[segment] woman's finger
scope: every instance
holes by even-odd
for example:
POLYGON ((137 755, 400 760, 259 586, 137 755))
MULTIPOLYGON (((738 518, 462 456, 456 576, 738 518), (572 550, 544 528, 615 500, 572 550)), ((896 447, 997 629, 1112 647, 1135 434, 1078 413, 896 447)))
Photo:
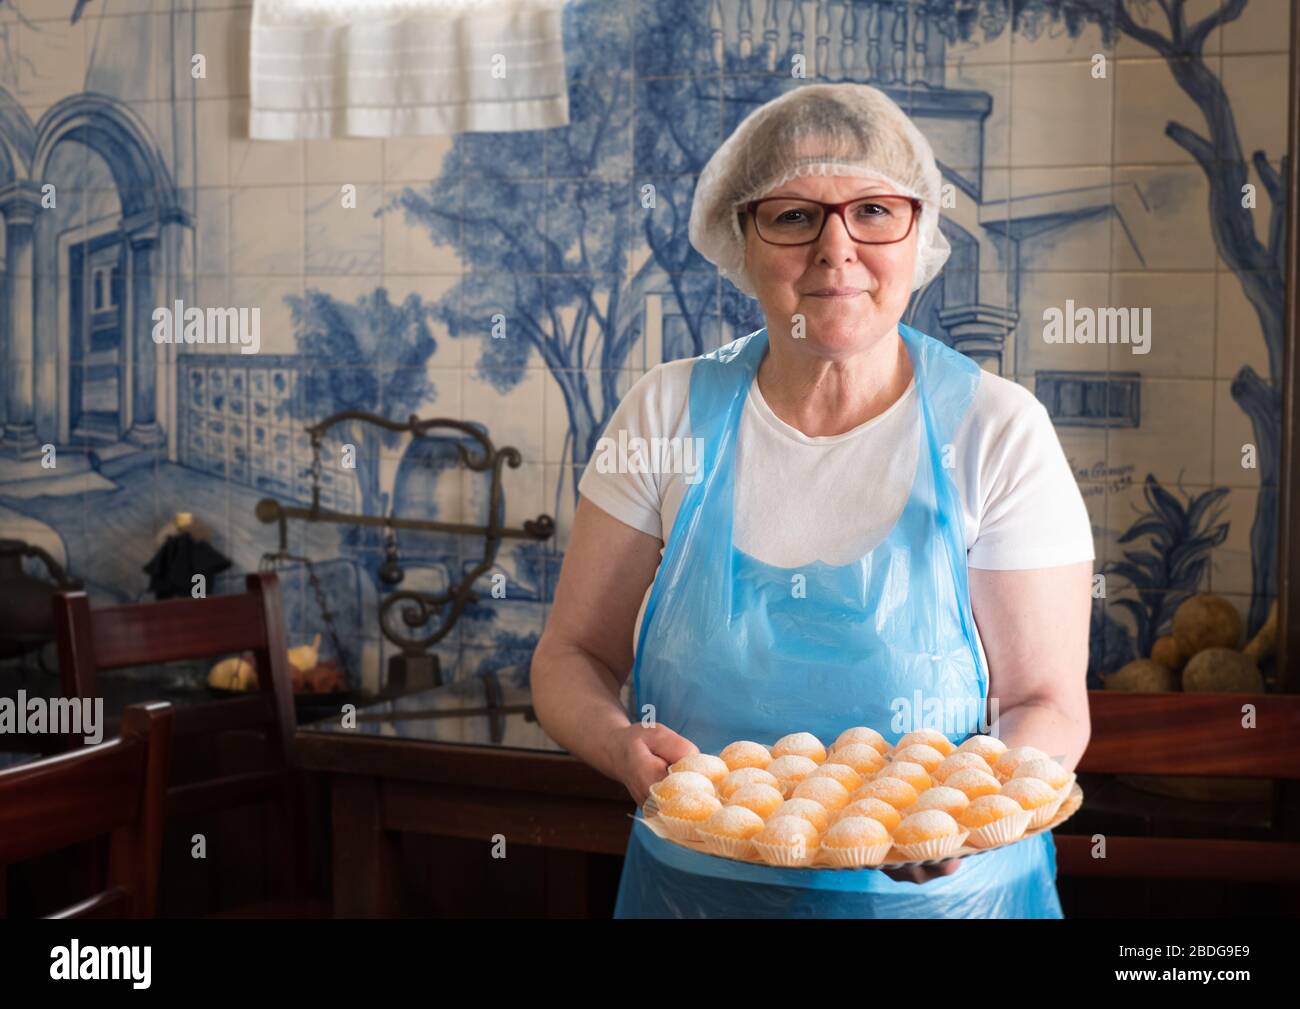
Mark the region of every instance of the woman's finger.
POLYGON ((697 745, 666 726, 661 725, 645 733, 644 740, 649 750, 664 760, 666 765, 670 765, 686 756, 699 752, 697 745))
POLYGON ((950 858, 934 865, 913 865, 902 869, 884 870, 889 877, 898 881, 906 881, 920 884, 941 876, 950 875, 961 867, 961 860, 950 858))

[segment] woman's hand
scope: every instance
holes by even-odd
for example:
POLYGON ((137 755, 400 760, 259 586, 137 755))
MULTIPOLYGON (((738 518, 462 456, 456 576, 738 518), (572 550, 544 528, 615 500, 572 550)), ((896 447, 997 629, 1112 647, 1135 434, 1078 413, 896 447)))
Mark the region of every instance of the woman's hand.
POLYGON ((960 859, 950 858, 935 864, 927 865, 916 865, 901 869, 887 869, 882 871, 891 878, 900 881, 908 881, 920 884, 942 876, 950 875, 958 870, 962 864, 960 859))
POLYGON ((638 722, 615 730, 610 735, 608 742, 610 765, 614 768, 617 779, 622 782, 640 807, 648 799, 650 786, 665 776, 670 765, 690 754, 698 752, 698 747, 690 741, 663 725, 646 728, 638 722))

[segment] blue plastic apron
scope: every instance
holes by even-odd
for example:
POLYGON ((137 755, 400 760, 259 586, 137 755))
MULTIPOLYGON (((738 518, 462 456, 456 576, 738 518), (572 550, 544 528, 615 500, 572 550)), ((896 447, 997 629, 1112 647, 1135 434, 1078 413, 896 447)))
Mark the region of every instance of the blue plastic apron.
MULTIPOLYGON (((714 755, 735 739, 771 743, 784 734, 808 730, 828 745, 848 726, 871 726, 893 744, 907 730, 934 726, 957 744, 978 730, 989 686, 976 641, 968 591, 965 537, 955 487, 943 468, 944 449, 973 400, 980 373, 975 363, 918 330, 899 324, 915 375, 921 441, 912 492, 895 526, 876 548, 848 566, 817 562, 793 569, 773 567, 733 547, 736 442, 746 397, 767 348, 767 330, 759 330, 698 359, 692 370, 689 399, 692 435, 705 443, 700 481, 688 484, 646 606, 633 671, 632 719, 642 720, 644 704, 654 705, 654 718, 714 755)), ((618 894, 615 917, 1062 917, 1055 881, 1055 846, 1049 831, 1007 847, 966 857, 956 873, 921 884, 891 879, 879 870, 783 869, 710 856, 664 841, 639 822, 633 825, 618 894)))

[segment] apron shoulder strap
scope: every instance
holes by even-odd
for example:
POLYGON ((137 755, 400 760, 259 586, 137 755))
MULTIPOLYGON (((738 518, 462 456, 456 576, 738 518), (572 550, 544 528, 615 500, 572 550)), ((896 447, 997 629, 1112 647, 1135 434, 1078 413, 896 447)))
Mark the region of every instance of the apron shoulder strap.
POLYGON ((955 481, 942 461, 944 447, 952 443, 955 432, 972 405, 983 372, 977 363, 932 337, 900 323, 898 328, 908 347, 915 373, 925 432, 924 450, 932 476, 935 512, 958 601, 959 619, 973 658, 982 696, 987 694, 988 675, 980 656, 969 594, 966 536, 962 508, 955 481))
POLYGON ((728 417, 741 406, 767 347, 768 335, 765 327, 697 358, 691 372, 689 403, 692 436, 703 438, 707 446, 725 428, 728 417))
POLYGON ((938 340, 903 323, 899 323, 899 330, 909 351, 918 388, 924 394, 922 400, 927 408, 927 418, 938 444, 950 443, 959 425, 972 405, 981 378, 981 369, 976 362, 938 340))

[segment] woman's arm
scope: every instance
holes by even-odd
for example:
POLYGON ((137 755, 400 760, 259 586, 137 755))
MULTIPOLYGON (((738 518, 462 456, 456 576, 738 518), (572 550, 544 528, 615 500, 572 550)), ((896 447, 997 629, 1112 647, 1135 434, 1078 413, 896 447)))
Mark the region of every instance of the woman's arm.
POLYGON ((1057 757, 1066 770, 1074 770, 1087 746, 1091 729, 1086 683, 1090 620, 1092 561, 1055 567, 1023 570, 969 569, 972 609, 990 669, 989 701, 998 701, 999 736, 1008 746, 1033 745, 1057 757))
POLYGON ((561 746, 604 774, 625 784, 639 805, 646 800, 649 785, 663 777, 669 765, 698 748, 664 726, 644 727, 638 722, 630 723, 618 695, 633 665, 633 629, 643 596, 657 572, 661 540, 615 519, 581 496, 549 618, 531 662, 532 701, 543 729, 561 746))

